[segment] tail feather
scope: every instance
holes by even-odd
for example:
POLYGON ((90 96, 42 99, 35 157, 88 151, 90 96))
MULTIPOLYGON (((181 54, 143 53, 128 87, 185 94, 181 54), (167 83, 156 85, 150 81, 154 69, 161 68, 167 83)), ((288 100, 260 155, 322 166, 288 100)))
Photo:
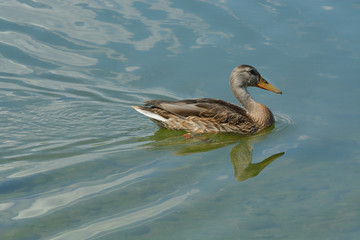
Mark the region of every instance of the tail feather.
POLYGON ((166 121, 168 120, 163 117, 155 113, 144 107, 134 106, 132 106, 135 110, 144 115, 152 119, 153 119, 163 122, 168 122, 166 121))

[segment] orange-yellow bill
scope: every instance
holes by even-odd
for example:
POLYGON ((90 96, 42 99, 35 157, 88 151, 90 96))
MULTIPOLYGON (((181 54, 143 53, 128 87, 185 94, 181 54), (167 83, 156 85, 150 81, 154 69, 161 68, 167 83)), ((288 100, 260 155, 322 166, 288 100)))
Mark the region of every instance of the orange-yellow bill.
POLYGON ((260 88, 274 92, 278 94, 282 94, 282 90, 281 92, 279 89, 272 85, 264 79, 261 77, 260 76, 260 81, 256 86, 260 88))

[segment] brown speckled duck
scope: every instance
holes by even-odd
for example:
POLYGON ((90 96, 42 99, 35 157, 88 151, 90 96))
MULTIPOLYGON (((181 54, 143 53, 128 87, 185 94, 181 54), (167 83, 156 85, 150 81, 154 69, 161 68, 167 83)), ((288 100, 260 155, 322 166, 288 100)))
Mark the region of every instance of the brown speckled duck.
POLYGON ((246 135, 252 135, 273 125, 274 123, 274 117, 269 108, 262 104, 255 101, 250 95, 246 88, 254 86, 265 89, 279 94, 283 94, 280 90, 273 86, 264 79, 254 67, 247 65, 240 65, 233 70, 230 77, 230 86, 235 96, 244 107, 244 108, 228 102, 217 99, 206 98, 175 101, 155 100, 150 100, 145 102, 145 106, 133 106, 134 109, 148 117, 160 127, 166 128, 172 130, 184 130, 188 132, 201 133, 214 133, 229 132, 238 133, 246 135))

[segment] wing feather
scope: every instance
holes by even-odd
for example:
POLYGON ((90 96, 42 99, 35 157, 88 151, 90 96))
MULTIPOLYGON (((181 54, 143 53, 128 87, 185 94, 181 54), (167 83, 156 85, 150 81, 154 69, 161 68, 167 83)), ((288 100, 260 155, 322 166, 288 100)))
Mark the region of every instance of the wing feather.
POLYGON ((190 116, 202 118, 210 118, 220 123, 226 123, 234 125, 245 124, 252 126, 256 126, 253 121, 249 118, 245 109, 241 107, 234 104, 217 99, 205 98, 200 99, 192 99, 177 101, 152 100, 145 102, 145 105, 154 108, 159 108, 167 111, 175 115, 183 117, 188 117, 190 116))

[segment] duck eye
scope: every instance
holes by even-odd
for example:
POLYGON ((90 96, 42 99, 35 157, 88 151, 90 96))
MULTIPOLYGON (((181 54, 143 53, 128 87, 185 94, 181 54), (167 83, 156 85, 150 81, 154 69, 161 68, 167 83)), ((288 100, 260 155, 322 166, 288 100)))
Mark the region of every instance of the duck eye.
POLYGON ((251 69, 249 72, 250 74, 255 75, 256 75, 256 74, 255 70, 251 69))

